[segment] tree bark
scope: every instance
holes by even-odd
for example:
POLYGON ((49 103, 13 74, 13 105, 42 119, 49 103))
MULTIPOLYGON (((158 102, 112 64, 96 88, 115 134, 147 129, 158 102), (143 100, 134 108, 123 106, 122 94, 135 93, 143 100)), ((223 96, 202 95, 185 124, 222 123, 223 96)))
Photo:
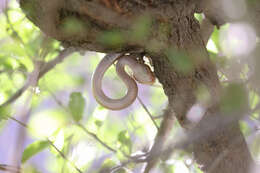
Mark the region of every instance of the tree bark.
POLYGON ((150 152, 149 158, 144 172, 149 172, 155 165, 158 159, 156 156, 162 152, 173 124, 174 116, 176 116, 181 126, 185 128, 190 137, 196 136, 192 142, 193 146, 192 151, 198 164, 202 165, 202 170, 206 173, 245 173, 249 171, 250 166, 252 159, 243 136, 239 128, 238 119, 226 122, 226 118, 222 114, 219 107, 221 92, 221 87, 219 82, 215 65, 210 60, 205 45, 205 39, 201 34, 200 24, 194 17, 194 13, 205 11, 211 21, 215 24, 219 26, 224 23, 224 19, 212 18, 212 11, 216 12, 204 4, 204 1, 178 0, 146 0, 142 1, 136 0, 107 1, 97 0, 88 1, 83 0, 20 0, 21 7, 25 12, 30 20, 49 36, 61 41, 66 48, 71 46, 84 49, 108 53, 109 52, 144 52, 147 56, 151 57, 156 75, 163 87, 165 93, 168 97, 169 104, 164 114, 164 118, 162 122, 154 144, 150 152), (195 127, 191 126, 186 114, 197 101, 196 92, 201 85, 206 86, 211 96, 211 101, 203 118, 195 127), (117 44, 111 45, 99 40, 104 34, 113 32, 121 36, 123 41, 117 44), (148 29, 146 35, 140 39, 135 35, 136 25, 142 18, 146 18, 148 29), (80 28, 74 32, 67 32, 66 27, 66 23, 67 19, 75 19, 80 28))

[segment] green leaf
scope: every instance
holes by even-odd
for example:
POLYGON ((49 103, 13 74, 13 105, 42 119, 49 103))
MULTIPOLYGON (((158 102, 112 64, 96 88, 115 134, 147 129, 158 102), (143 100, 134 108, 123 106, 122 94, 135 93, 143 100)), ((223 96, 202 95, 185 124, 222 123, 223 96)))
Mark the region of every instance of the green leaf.
POLYGON ((33 156, 35 155, 43 150, 48 147, 49 143, 48 141, 37 141, 33 143, 28 146, 27 147, 24 151, 22 157, 22 163, 24 163, 33 156))
POLYGON ((116 165, 115 161, 112 160, 108 158, 108 159, 105 160, 98 172, 111 172, 109 170, 116 165))
POLYGON ((249 134, 252 133, 250 128, 248 124, 247 123, 243 121, 239 121, 239 123, 240 129, 245 136, 251 135, 249 134))
POLYGON ((103 124, 103 121, 99 120, 95 120, 95 125, 100 128, 103 124))
POLYGON ((219 50, 220 50, 220 46, 219 35, 219 30, 216 28, 214 28, 214 32, 212 33, 211 38, 214 43, 218 49, 219 50))
POLYGON ((72 94, 71 92, 69 104, 69 109, 72 116, 75 121, 78 122, 82 119, 84 111, 85 105, 85 100, 81 93, 79 92, 73 92, 72 94))
POLYGON ((10 106, 0 106, 0 120, 6 119, 8 115, 9 117, 11 112, 10 106))
POLYGON ((200 23, 203 19, 203 15, 199 13, 195 13, 194 16, 200 23))
POLYGON ((120 145, 120 148, 126 151, 127 152, 131 153, 132 147, 132 143, 129 135, 127 131, 125 130, 121 131, 118 135, 118 141, 120 145))

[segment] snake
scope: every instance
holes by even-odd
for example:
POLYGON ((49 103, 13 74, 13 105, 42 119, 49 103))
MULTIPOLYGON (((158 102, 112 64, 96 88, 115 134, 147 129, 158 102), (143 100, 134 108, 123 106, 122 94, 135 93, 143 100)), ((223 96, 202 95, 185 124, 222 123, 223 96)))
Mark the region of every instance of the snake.
POLYGON ((120 110, 125 108, 129 106, 134 102, 136 98, 138 93, 138 89, 136 81, 142 84, 146 84, 151 85, 155 82, 155 76, 149 66, 137 60, 138 55, 134 54, 127 55, 122 53, 112 53, 104 56, 104 58, 100 61, 95 70, 92 77, 92 91, 95 98, 98 103, 104 107, 108 109, 115 110, 120 110), (105 73, 111 65, 115 63, 117 60, 116 67, 116 72, 119 77, 123 82, 127 88, 127 92, 125 96, 116 99, 108 97, 104 92, 102 88, 102 80, 105 73), (130 76, 125 70, 126 65, 132 70, 133 74, 130 76))

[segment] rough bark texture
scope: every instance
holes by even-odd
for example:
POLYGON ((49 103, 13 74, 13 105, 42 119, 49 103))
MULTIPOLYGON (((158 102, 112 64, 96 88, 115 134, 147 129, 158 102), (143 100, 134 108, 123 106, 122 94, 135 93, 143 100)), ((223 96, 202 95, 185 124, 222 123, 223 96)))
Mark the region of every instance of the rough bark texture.
POLYGON ((214 1, 186 0, 117 0, 119 1, 100 0, 20 0, 21 7, 25 12, 30 20, 49 36, 61 41, 65 47, 73 46, 88 50, 103 52, 143 52, 152 58, 156 76, 162 84, 169 101, 168 107, 164 114, 164 118, 149 157, 145 172, 150 172, 150 171, 158 159, 156 155, 162 151, 173 124, 173 117, 176 116, 181 126, 187 130, 187 133, 204 133, 193 142, 193 152, 196 160, 199 164, 203 165, 202 170, 205 172, 218 173, 247 173, 252 160, 245 141, 240 131, 237 120, 223 125, 222 117, 219 112, 219 100, 221 89, 218 79, 216 67, 209 59, 205 45, 203 40, 208 40, 201 36, 200 26, 198 22, 194 17, 194 12, 204 12, 208 18, 213 24, 220 25, 225 22, 225 16, 215 15, 218 8, 214 1), (191 128, 188 121, 185 116, 187 112, 196 101, 195 92, 200 85, 206 85, 211 95, 212 101, 208 106, 207 114, 196 127, 191 128), (144 17, 147 17, 150 21, 148 34, 141 38, 136 37, 135 33, 135 24, 144 17), (111 31, 119 33, 123 40, 120 44, 116 44, 110 45, 100 40, 103 34, 111 31), (79 30, 72 32, 67 32, 66 27, 66 21, 69 19, 75 19, 80 26, 79 30), (191 69, 184 71, 175 65, 183 58, 193 65, 191 69), (214 117, 219 123, 217 127, 209 130, 208 126, 209 122, 208 117, 214 117), (171 55, 174 49, 175 56, 171 55))

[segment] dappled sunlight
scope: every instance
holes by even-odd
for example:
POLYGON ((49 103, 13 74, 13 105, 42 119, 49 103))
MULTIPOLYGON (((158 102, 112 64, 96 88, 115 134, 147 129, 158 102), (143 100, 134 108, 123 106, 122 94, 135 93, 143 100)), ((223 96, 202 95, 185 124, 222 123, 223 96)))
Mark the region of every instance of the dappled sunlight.
POLYGON ((208 43, 207 44, 207 49, 210 51, 214 53, 218 53, 219 51, 215 44, 212 40, 213 39, 209 39, 208 43))
POLYGON ((171 160, 166 161, 166 164, 171 165, 173 167, 172 170, 174 173, 190 173, 189 168, 188 170, 187 165, 190 165, 186 163, 183 162, 185 161, 171 159, 171 160))
POLYGON ((63 115, 58 112, 47 110, 46 110, 34 114, 29 123, 30 129, 31 134, 36 137, 38 136, 45 137, 52 136, 54 132, 64 125, 64 120, 62 117, 63 115))
POLYGON ((235 24, 230 24, 230 25, 226 30, 222 30, 220 34, 221 48, 223 49, 223 53, 227 56, 244 56, 244 58, 246 58, 248 54, 252 52, 254 49, 256 45, 256 34, 254 30, 249 24, 243 23, 233 23, 235 24))
MULTIPOLYGON (((256 161, 260 161, 260 142, 258 133, 260 125, 260 88, 258 84, 252 86, 252 81, 259 78, 259 28, 249 19, 251 14, 249 0, 191 1, 181 1, 169 0, 165 1, 155 0, 83 0, 71 5, 73 0, 50 1, 46 0, 0 0, 0 173, 7 164, 14 167, 21 167, 22 172, 29 173, 120 173, 141 173, 142 166, 151 163, 155 170, 147 171, 153 173, 201 173, 203 169, 216 166, 223 161, 220 165, 229 167, 226 162, 229 158, 234 165, 240 163, 240 155, 242 162, 248 158, 243 158, 249 150, 256 161), (129 62, 134 61, 132 65, 122 62, 122 71, 126 71, 123 78, 129 82, 128 76, 133 77, 133 72, 137 71, 135 78, 153 79, 147 71, 157 76, 154 84, 151 79, 148 85, 137 83, 138 91, 137 98, 130 104, 117 110, 102 106, 95 100, 96 96, 93 92, 94 71, 102 72, 103 66, 100 71, 96 70, 100 61, 110 65, 101 82, 105 94, 112 98, 122 98, 127 92, 127 87, 119 77, 115 66, 122 56, 112 59, 103 59, 110 53, 124 53, 129 62), (210 30, 204 38, 202 26, 205 22, 210 30), (248 143, 236 144, 238 139, 244 142, 243 134, 248 143), (50 3, 51 8, 45 8, 45 1, 50 3), (19 163, 11 162, 9 157, 15 158, 19 163), (95 14, 95 9, 100 10, 100 14, 95 14), (234 153, 232 148, 239 148, 234 153), (88 8, 90 3, 94 8, 88 8), (254 72, 255 79, 251 77, 254 72)), ((250 0, 257 5, 259 0, 250 0)), ((130 85, 130 90, 135 87, 130 85)))
POLYGON ((2 104, 6 99, 4 94, 0 92, 0 104, 2 104))
POLYGON ((77 166, 81 167, 85 165, 92 160, 92 159, 97 157, 97 147, 93 144, 95 143, 90 143, 86 141, 81 141, 83 142, 80 142, 76 145, 73 148, 71 152, 70 158, 77 166))
POLYGON ((60 150, 62 150, 64 146, 64 139, 65 141, 64 136, 64 131, 62 130, 61 129, 55 137, 51 137, 50 139, 52 140, 52 138, 54 142, 52 143, 60 150))
POLYGON ((102 106, 97 106, 95 110, 92 115, 93 117, 94 118, 98 120, 103 121, 107 118, 109 110, 101 107, 102 106))
POLYGON ((187 118, 190 122, 195 124, 199 122, 202 118, 205 112, 205 107, 204 109, 201 105, 197 104, 195 105, 193 105, 190 109, 187 114, 187 118))
POLYGON ((175 167, 174 172, 179 173, 189 173, 190 172, 188 168, 186 166, 182 161, 178 161, 175 163, 175 167))

